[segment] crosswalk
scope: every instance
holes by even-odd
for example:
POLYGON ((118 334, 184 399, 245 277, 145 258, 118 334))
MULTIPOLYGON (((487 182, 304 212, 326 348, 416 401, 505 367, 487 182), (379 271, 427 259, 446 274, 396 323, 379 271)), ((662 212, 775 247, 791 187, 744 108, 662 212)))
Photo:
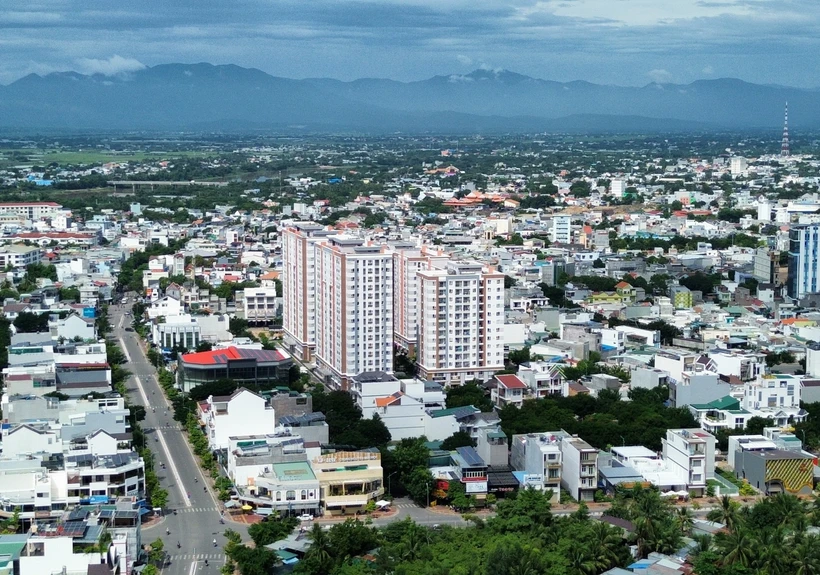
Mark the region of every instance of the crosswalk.
POLYGON ((396 503, 398 504, 393 504, 389 507, 394 508, 406 509, 411 508, 417 508, 418 506, 412 503, 396 503))
POLYGON ((183 514, 184 513, 206 513, 204 512, 212 513, 218 510, 213 506, 211 507, 189 507, 177 509, 177 513, 183 514))
POLYGON ((163 425, 165 426, 148 427, 144 428, 144 431, 149 432, 149 431, 162 430, 172 430, 179 431, 180 427, 177 425, 163 425))
POLYGON ((172 563, 178 561, 201 561, 206 559, 210 561, 224 561, 226 555, 219 553, 214 553, 210 554, 184 554, 170 555, 169 558, 172 563))

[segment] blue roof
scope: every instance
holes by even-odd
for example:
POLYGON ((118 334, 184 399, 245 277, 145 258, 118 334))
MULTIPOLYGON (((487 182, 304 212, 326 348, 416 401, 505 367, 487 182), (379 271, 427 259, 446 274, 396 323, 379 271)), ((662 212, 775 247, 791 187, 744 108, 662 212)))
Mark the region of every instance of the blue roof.
POLYGON ((602 351, 612 351, 618 349, 614 346, 613 346, 602 344, 601 347, 602 351))
POLYGON ((462 457, 467 465, 471 467, 482 467, 486 465, 482 458, 478 454, 474 447, 469 446, 457 447, 456 452, 462 457))

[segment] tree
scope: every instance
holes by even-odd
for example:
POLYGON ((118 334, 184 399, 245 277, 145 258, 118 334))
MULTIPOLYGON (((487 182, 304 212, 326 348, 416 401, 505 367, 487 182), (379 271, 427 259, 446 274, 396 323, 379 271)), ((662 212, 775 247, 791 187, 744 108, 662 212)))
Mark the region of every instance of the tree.
POLYGON ((402 477, 402 482, 409 495, 417 505, 422 506, 428 505, 431 499, 434 490, 436 486, 436 480, 429 469, 425 465, 416 467, 411 471, 402 477))
POLYGON ((479 386, 477 381, 471 381, 459 386, 452 386, 447 390, 445 404, 448 409, 463 406, 473 406, 484 412, 490 412, 494 409, 492 403, 486 394, 483 388, 479 386))
POLYGON ((166 508, 168 501, 168 492, 164 489, 158 488, 151 491, 150 496, 151 503, 153 507, 160 508, 166 508))
POLYGON ((153 563, 161 563, 164 559, 165 555, 164 546, 164 542, 159 537, 150 544, 149 554, 148 552, 149 561, 153 563))
POLYGON ((457 431, 449 437, 444 440, 441 445, 441 449, 445 451, 454 451, 457 447, 468 446, 474 447, 476 444, 475 440, 465 431, 457 431))
POLYGON ((248 528, 248 532, 257 547, 263 547, 282 539, 288 536, 298 524, 298 519, 291 517, 276 519, 268 517, 268 520, 253 524, 248 528))
POLYGON ((597 269, 605 268, 607 266, 606 265, 601 258, 596 258, 593 262, 593 267, 597 269))
POLYGON ((26 312, 20 312, 15 319, 13 324, 19 333, 36 333, 48 331, 48 314, 41 314, 26 312))
POLYGON ((154 565, 147 565, 142 569, 141 574, 144 575, 159 575, 159 569, 154 565))
POLYGON ((212 351, 213 349, 213 345, 209 342, 205 341, 201 341, 196 347, 195 351, 197 352, 201 352, 212 351))
POLYGON ((508 355, 509 362, 517 366, 527 362, 531 361, 530 346, 526 346, 519 350, 511 350, 508 355))

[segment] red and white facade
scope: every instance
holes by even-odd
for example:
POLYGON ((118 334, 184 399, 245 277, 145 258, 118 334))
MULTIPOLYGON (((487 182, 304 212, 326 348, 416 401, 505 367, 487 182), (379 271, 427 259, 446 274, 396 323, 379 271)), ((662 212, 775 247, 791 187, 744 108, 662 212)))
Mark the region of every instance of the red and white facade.
POLYGON ((287 228, 282 232, 283 253, 283 270, 281 276, 283 287, 283 322, 284 340, 290 352, 302 361, 312 361, 316 343, 316 280, 315 245, 335 233, 321 226, 310 223, 296 223, 293 227, 287 228))
POLYGON ((476 262, 452 261, 447 263, 445 269, 421 270, 417 272, 419 285, 418 347, 417 360, 420 378, 434 380, 442 383, 459 385, 474 379, 485 381, 504 368, 503 349, 504 302, 504 275, 493 268, 476 262))
POLYGON ((363 372, 379 371, 393 373, 393 256, 384 246, 372 245, 360 239, 338 236, 334 236, 316 245, 316 320, 316 356, 318 368, 324 376, 326 384, 335 389, 347 389, 351 378, 363 372))
POLYGON ((419 313, 419 289, 418 272, 422 270, 443 269, 449 259, 449 255, 442 251, 432 250, 426 247, 418 248, 396 245, 394 249, 394 328, 396 345, 407 351, 411 355, 415 355, 417 340, 417 330, 419 313))

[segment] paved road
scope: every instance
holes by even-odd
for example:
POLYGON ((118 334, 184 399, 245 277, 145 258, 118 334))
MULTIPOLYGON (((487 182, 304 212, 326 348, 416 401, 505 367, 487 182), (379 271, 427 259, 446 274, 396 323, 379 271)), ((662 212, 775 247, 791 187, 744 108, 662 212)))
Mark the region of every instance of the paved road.
POLYGON ((170 493, 167 513, 160 523, 143 530, 143 542, 149 543, 159 537, 163 540, 171 562, 162 572, 169 575, 216 575, 224 562, 224 531, 228 526, 242 534, 244 540, 248 540, 246 525, 230 523, 220 524, 219 503, 210 490, 204 490, 205 480, 189 448, 179 423, 173 420, 172 411, 157 381, 156 371, 148 361, 136 333, 124 330, 131 325, 132 318, 124 313, 130 310, 130 305, 123 306, 111 305, 108 310, 114 339, 123 350, 128 361, 127 367, 133 375, 128 382, 128 391, 132 403, 146 406, 146 418, 142 423, 148 445, 155 454, 156 466, 161 485, 170 493), (161 468, 160 463, 165 463, 166 469, 161 468), (218 546, 212 545, 215 538, 218 546))

